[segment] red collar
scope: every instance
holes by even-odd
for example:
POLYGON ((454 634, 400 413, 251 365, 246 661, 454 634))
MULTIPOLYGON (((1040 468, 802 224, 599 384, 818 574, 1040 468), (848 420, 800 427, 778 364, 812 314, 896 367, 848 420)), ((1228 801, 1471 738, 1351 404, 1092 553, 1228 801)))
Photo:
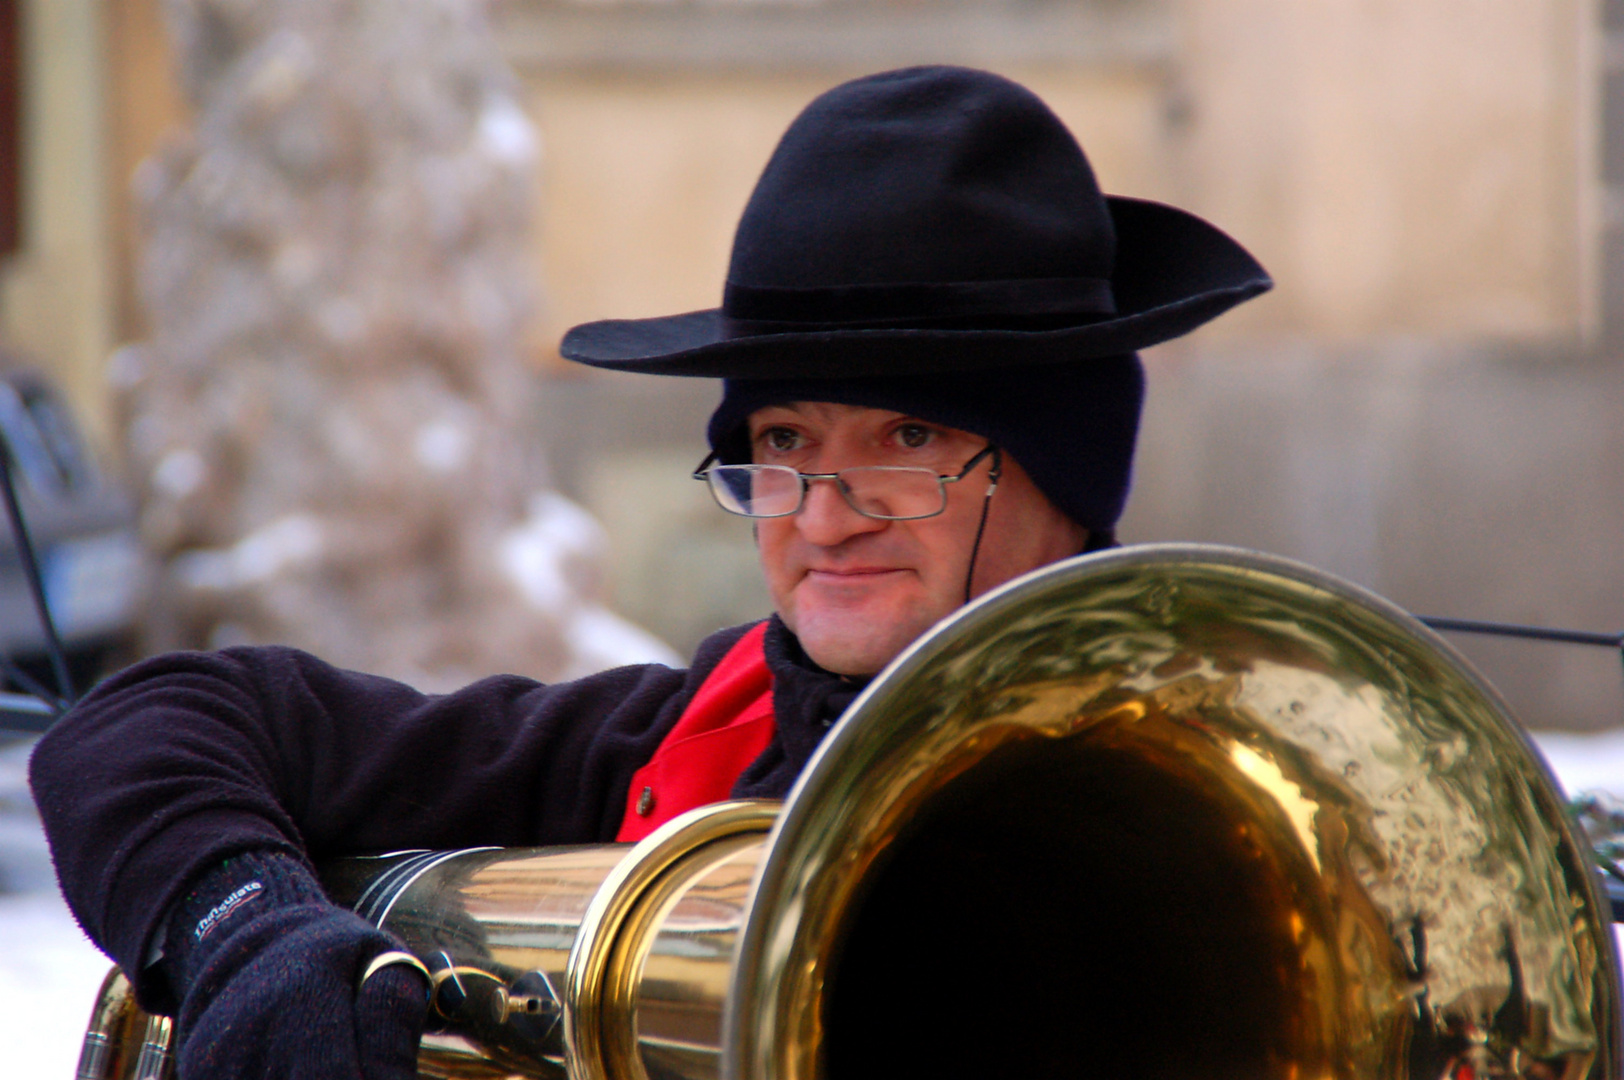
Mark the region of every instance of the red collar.
POLYGON ((740 774, 770 745, 776 729, 772 699, 773 679, 766 660, 763 644, 768 623, 764 621, 751 628, 725 655, 700 686, 685 711, 646 764, 633 775, 617 842, 639 841, 663 823, 690 809, 727 799, 740 774))

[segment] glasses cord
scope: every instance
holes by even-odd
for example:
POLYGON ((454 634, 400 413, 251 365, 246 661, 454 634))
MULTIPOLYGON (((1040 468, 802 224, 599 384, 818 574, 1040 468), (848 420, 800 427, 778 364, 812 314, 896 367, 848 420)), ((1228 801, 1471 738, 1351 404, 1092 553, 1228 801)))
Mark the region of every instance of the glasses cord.
POLYGON ((964 603, 968 604, 971 599, 973 575, 989 512, 991 499, 996 490, 1001 474, 1001 462, 995 451, 992 469, 989 475, 990 484, 985 494, 973 543, 966 575, 964 595, 964 603))

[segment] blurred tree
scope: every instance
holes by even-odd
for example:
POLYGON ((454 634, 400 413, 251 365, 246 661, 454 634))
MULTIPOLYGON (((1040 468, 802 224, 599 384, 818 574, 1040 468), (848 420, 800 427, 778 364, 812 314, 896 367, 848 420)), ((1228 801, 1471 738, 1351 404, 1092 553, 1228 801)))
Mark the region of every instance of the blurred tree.
POLYGON ((477 2, 466 0, 168 0, 166 11, 196 130, 172 141, 139 169, 136 185, 147 238, 140 275, 153 333, 111 365, 124 444, 143 499, 142 535, 165 566, 165 586, 147 631, 150 648, 285 641, 336 661, 438 687, 497 669, 557 677, 658 650, 595 604, 597 536, 590 518, 543 489, 543 462, 533 439, 532 380, 520 352, 535 297, 525 247, 537 142, 477 2))

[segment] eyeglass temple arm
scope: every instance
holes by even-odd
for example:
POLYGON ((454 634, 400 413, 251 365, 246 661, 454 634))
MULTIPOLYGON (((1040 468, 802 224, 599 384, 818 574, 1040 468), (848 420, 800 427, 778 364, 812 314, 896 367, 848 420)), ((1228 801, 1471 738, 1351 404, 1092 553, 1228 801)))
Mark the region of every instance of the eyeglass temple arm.
POLYGON ((698 480, 708 480, 707 472, 711 465, 717 461, 718 454, 715 450, 711 450, 695 469, 691 475, 692 478, 698 480))

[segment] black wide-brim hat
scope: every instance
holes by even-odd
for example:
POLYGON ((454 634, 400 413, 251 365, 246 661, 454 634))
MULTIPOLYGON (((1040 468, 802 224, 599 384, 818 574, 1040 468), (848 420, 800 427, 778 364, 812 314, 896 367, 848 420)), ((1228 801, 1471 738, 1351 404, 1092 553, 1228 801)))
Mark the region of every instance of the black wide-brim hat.
POLYGON ((593 322, 569 330, 560 348, 565 358, 604 369, 733 379, 885 377, 1068 363, 1128 353, 1181 335, 1272 286, 1262 266, 1232 238, 1191 213, 1150 201, 1102 195, 1080 146, 1057 117, 1030 91, 998 75, 956 67, 919 67, 875 75, 841 85, 814 100, 788 128, 740 218, 721 308, 655 318, 593 322))

